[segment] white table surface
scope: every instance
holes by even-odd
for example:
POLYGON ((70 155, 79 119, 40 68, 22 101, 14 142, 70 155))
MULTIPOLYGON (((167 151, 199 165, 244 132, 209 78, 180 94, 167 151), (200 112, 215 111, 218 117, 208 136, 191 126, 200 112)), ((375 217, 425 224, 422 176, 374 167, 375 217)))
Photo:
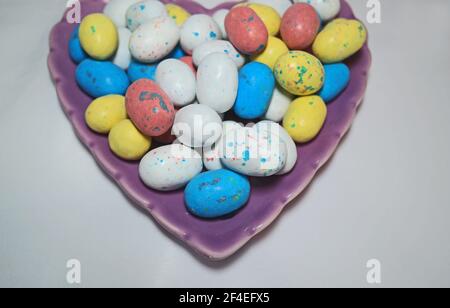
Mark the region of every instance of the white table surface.
MULTIPOLYGON (((373 258, 380 260, 382 267, 382 287, 403 286, 450 286, 450 102, 450 61, 450 0, 382 0, 382 23, 369 25, 373 63, 366 97, 352 128, 332 160, 301 198, 294 202, 274 224, 238 254, 224 263, 210 263, 195 256, 161 230, 152 220, 135 208, 103 173, 75 136, 59 105, 46 65, 49 30, 61 17, 65 7, 64 0, 0 0, 0 90, 0 286, 70 287, 66 281, 66 261, 73 258, 80 260, 82 265, 82 287, 118 286, 169 287, 370 287, 366 280, 366 262, 373 258)), ((367 12, 366 0, 351 0, 357 15, 363 18, 367 12)), ((208 0, 209 5, 219 2, 208 0)))

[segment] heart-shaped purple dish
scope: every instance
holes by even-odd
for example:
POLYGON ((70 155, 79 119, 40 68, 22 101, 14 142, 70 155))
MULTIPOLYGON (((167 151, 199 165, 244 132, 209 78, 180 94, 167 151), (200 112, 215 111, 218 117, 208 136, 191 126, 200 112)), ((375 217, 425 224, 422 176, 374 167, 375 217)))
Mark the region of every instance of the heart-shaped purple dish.
MULTIPOLYGON (((92 99, 80 90, 75 80, 75 65, 68 56, 68 40, 75 25, 67 23, 65 16, 52 30, 50 36, 50 53, 48 59, 48 66, 55 84, 60 102, 78 137, 91 153, 101 167, 119 186, 132 201, 143 208, 165 229, 197 252, 213 260, 222 260, 234 254, 257 234, 264 230, 278 217, 285 207, 307 187, 319 169, 327 162, 350 127, 365 93, 371 61, 371 56, 367 43, 360 52, 346 61, 351 70, 351 80, 346 90, 332 103, 328 106, 328 117, 321 133, 312 143, 298 146, 299 160, 294 170, 287 175, 260 179, 251 179, 252 194, 248 205, 232 217, 220 220, 203 220, 190 215, 184 206, 183 190, 169 193, 157 192, 146 187, 138 177, 138 162, 126 162, 115 156, 109 149, 107 137, 93 133, 85 124, 84 113, 92 99)), ((211 14, 216 10, 233 6, 237 2, 226 2, 213 9, 207 9, 190 0, 164 1, 165 3, 173 2, 183 7, 192 13, 202 13, 211 14)), ((103 10, 106 0, 80 0, 82 16, 103 10)), ((339 17, 355 18, 351 9, 347 2, 342 0, 342 9, 339 17)))

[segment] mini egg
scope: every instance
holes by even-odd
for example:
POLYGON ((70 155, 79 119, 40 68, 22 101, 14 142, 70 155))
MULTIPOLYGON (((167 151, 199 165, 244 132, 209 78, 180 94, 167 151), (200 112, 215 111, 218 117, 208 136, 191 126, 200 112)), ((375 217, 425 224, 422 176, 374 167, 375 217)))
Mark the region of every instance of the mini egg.
POLYGON ((95 98, 111 94, 124 95, 130 83, 127 74, 119 67, 111 62, 105 61, 98 61, 90 59, 86 59, 77 66, 76 73, 76 80, 81 89, 90 96, 95 98))
POLYGON ((141 159, 149 150, 151 146, 151 138, 143 135, 134 125, 130 120, 126 119, 116 124, 111 130, 108 137, 109 146, 113 153, 114 153, 119 157, 123 159, 132 161, 141 159))
POLYGON ((245 65, 239 72, 239 84, 237 97, 233 109, 236 115, 243 119, 249 120, 256 119, 263 116, 267 112, 273 93, 275 86, 275 81, 272 70, 267 65, 257 62, 252 62, 245 65))
POLYGON ((340 0, 294 0, 295 3, 307 3, 311 5, 312 5, 319 15, 322 21, 326 22, 333 19, 334 18, 339 14, 341 8, 341 4, 340 0))
POLYGON ((127 112, 130 118, 140 131, 147 136, 155 137, 160 136, 167 132, 172 126, 174 120, 175 114, 174 106, 165 92, 154 81, 146 79, 140 79, 132 84, 129 88, 126 94, 126 106, 127 112))
POLYGON ((180 6, 175 4, 169 3, 170 4, 166 4, 166 9, 169 16, 175 21, 178 26, 183 26, 184 22, 192 15, 180 6))
POLYGON ((124 96, 118 95, 108 95, 96 99, 90 104, 85 113, 85 119, 88 126, 94 131, 101 134, 108 134, 115 125, 121 121, 126 119, 127 115, 125 105, 125 100, 124 96))
POLYGON ((210 41, 206 42, 199 46, 194 49, 193 54, 193 58, 194 64, 198 67, 203 60, 209 55, 213 53, 223 53, 227 55, 236 65, 239 68, 243 66, 245 62, 245 57, 238 52, 230 42, 223 40, 218 40, 214 41, 210 41))
POLYGON ((285 167, 287 155, 287 149, 286 145, 279 135, 273 131, 260 129, 256 127, 245 127, 238 129, 234 129, 225 133, 224 141, 226 145, 226 149, 224 155, 221 159, 222 164, 227 168, 244 175, 259 177, 266 177, 274 175, 281 171, 285 167))
POLYGON ((246 6, 250 8, 255 11, 257 15, 261 18, 267 29, 270 36, 277 36, 279 32, 281 23, 281 17, 275 9, 270 6, 262 4, 254 3, 244 3, 237 6, 246 6))
POLYGON ((244 176, 228 170, 224 169, 220 170, 205 172, 200 174, 190 181, 186 188, 184 193, 186 205, 189 212, 198 217, 209 219, 219 218, 233 213, 242 208, 249 201, 251 188, 248 178, 244 176))
POLYGON ((279 16, 283 16, 287 10, 292 4, 290 0, 250 0, 249 3, 254 3, 261 4, 272 7, 273 8, 278 12, 279 16))
POLYGON ((166 16, 164 17, 158 17, 153 19, 148 22, 141 25, 138 29, 134 31, 131 37, 129 46, 132 56, 137 60, 144 63, 154 63, 164 58, 172 52, 178 43, 180 35, 178 27, 172 19, 166 16))
POLYGON ((181 45, 183 49, 187 54, 192 55, 194 49, 204 43, 210 41, 219 40, 223 37, 219 27, 212 17, 202 14, 198 14, 196 15, 192 15, 183 25, 181 29, 181 45))
POLYGON ((338 63, 334 64, 328 64, 324 65, 325 75, 325 80, 323 88, 317 93, 327 104, 332 101, 342 93, 350 82, 350 78, 351 74, 350 70, 346 64, 342 63, 338 63))
POLYGON ((103 13, 107 16, 114 22, 117 27, 127 27, 126 14, 129 7, 140 1, 141 0, 110 0, 106 5, 104 9, 103 13))
POLYGON ((225 22, 226 31, 229 39, 234 46, 242 53, 246 55, 254 55, 263 52, 267 44, 268 38, 268 31, 262 20, 260 18, 255 11, 247 7, 238 6, 232 9, 226 17, 225 22))
POLYGON ((68 50, 69 48, 69 54, 72 60, 76 63, 80 63, 87 58, 88 58, 88 56, 82 48, 79 38, 79 25, 77 25, 74 29, 72 33, 69 41, 69 45, 68 50))
POLYGON ((131 56, 129 48, 129 42, 131 37, 131 33, 129 29, 128 28, 120 27, 119 29, 118 27, 119 41, 119 46, 115 55, 113 59, 113 63, 125 70, 129 67, 131 60, 131 56))
POLYGON ((192 179, 202 171, 203 165, 201 156, 194 150, 181 144, 173 144, 157 148, 149 152, 141 161, 139 167, 139 175, 143 182, 149 187, 155 190, 162 191, 173 191, 183 187, 192 179))
POLYGON ((156 82, 167 95, 176 107, 182 107, 191 103, 195 100, 196 94, 196 77, 188 65, 179 60, 173 59, 167 59, 160 63, 157 68, 156 75, 156 82))
POLYGON ((309 47, 313 43, 321 25, 320 19, 316 11, 311 5, 304 3, 297 3, 290 7, 283 17, 280 30, 282 39, 291 50, 304 50, 309 47))
POLYGON ((346 19, 340 18, 329 22, 317 36, 313 46, 313 53, 324 63, 334 63, 343 61, 356 53, 364 46, 367 38, 367 32, 364 26, 360 21, 352 19, 346 19))
POLYGON ((275 65, 274 72, 276 79, 281 86, 290 93, 299 96, 311 95, 317 92, 322 88, 324 80, 324 69, 322 63, 317 58, 310 54, 302 51, 290 51, 290 52, 280 57, 275 65))
POLYGON ((318 96, 307 96, 296 99, 290 106, 283 120, 283 126, 295 142, 300 143, 307 143, 314 139, 320 132, 325 122, 327 115, 327 108, 323 100, 318 96))
POLYGON ((141 25, 148 22, 154 18, 167 16, 167 11, 164 5, 160 1, 152 0, 145 0, 134 4, 129 7, 126 13, 127 26, 133 33, 141 25))
POLYGON ((141 63, 135 60, 132 60, 128 68, 127 73, 129 78, 131 82, 134 82, 138 80, 143 78, 148 79, 155 81, 156 77, 155 76, 158 64, 149 64, 141 63))
POLYGON ((268 38, 268 43, 266 47, 262 53, 252 57, 252 60, 258 62, 265 64, 273 70, 274 67, 278 59, 283 55, 289 52, 288 48, 284 42, 278 38, 272 36, 268 38))
POLYGON ((96 13, 86 16, 81 22, 79 30, 79 39, 84 51, 91 57, 97 60, 105 60, 111 57, 116 51, 118 47, 118 33, 116 27, 110 18, 103 14, 96 13))
POLYGON ((220 29, 222 34, 222 38, 224 39, 228 39, 225 27, 225 19, 229 12, 229 10, 225 9, 221 9, 217 11, 212 15, 212 16, 215 22, 216 22, 220 29))
POLYGON ((234 62, 225 53, 212 53, 203 60, 198 68, 197 75, 197 98, 199 103, 210 107, 219 113, 224 113, 232 109, 235 102, 238 91, 238 70, 234 62))
POLYGON ((283 118, 289 107, 290 103, 294 100, 294 96, 289 93, 283 89, 279 86, 276 86, 267 111, 265 115, 264 114, 264 119, 269 120, 275 122, 281 122, 283 118))
POLYGON ((216 142, 222 135, 222 120, 218 114, 210 106, 199 104, 193 104, 182 108, 176 114, 172 132, 183 145, 195 148, 201 148, 210 146, 216 142))

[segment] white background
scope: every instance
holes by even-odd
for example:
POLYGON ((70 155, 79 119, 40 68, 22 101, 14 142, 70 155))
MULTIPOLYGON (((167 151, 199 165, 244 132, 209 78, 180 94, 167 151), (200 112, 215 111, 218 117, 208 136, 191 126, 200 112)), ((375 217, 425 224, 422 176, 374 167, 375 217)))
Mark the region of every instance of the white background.
MULTIPOLYGON (((350 132, 331 161, 300 199, 293 203, 273 225, 233 258, 223 263, 211 263, 195 256, 161 230, 150 218, 135 208, 103 173, 75 136, 59 105, 46 65, 49 30, 60 19, 65 8, 64 0, 0 0, 0 89, 0 286, 49 286, 66 287, 66 261, 74 257, 82 262, 82 287, 142 286, 147 287, 348 287, 366 287, 366 262, 374 257, 382 262, 382 286, 450 286, 450 145, 449 59, 450 49, 450 0, 382 0, 382 24, 369 26, 373 63, 366 98, 350 132)), ((366 0, 351 0, 357 15, 362 18, 367 14, 366 0)), ((209 6, 219 2, 208 0, 209 6)))

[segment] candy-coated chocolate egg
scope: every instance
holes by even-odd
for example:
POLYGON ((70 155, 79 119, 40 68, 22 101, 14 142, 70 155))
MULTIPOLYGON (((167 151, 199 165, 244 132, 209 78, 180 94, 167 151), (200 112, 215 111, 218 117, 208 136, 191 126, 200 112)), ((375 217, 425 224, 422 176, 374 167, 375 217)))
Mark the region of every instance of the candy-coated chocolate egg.
POLYGON ((338 63, 334 64, 328 64, 324 65, 325 75, 325 80, 323 88, 317 94, 327 103, 331 102, 345 90, 350 81, 350 70, 346 64, 342 63, 338 63))
POLYGON ((81 22, 79 30, 79 38, 84 51, 91 57, 98 60, 105 60, 111 57, 116 51, 118 47, 118 33, 116 27, 110 18, 103 14, 96 13, 86 16, 81 22))
POLYGON ((287 153, 286 145, 279 135, 272 131, 268 130, 260 130, 255 126, 251 128, 247 127, 233 130, 226 132, 225 137, 226 150, 224 156, 221 161, 224 166, 234 171, 245 175, 259 177, 265 177, 275 175, 283 169, 286 163, 287 153))
POLYGON ((125 70, 129 67, 131 60, 131 56, 129 48, 129 42, 131 37, 131 33, 129 29, 128 28, 120 27, 119 29, 118 27, 119 41, 119 46, 113 60, 113 63, 125 70))
POLYGON ((295 166, 297 162, 298 158, 298 154, 297 147, 293 139, 289 135, 285 129, 277 123, 270 121, 262 121, 256 124, 256 128, 259 130, 267 130, 273 133, 278 135, 283 141, 286 145, 287 154, 286 157, 286 163, 284 167, 276 175, 283 175, 289 173, 295 166))
POLYGON ((318 35, 313 45, 313 53, 324 63, 334 63, 343 61, 356 53, 363 47, 366 41, 367 37, 366 29, 360 21, 356 20, 339 18, 341 19, 336 19, 327 24, 324 28, 318 35))
POLYGON ((181 61, 188 65, 194 73, 196 76, 197 72, 196 69, 194 65, 192 56, 186 56, 181 58, 180 57, 180 62, 181 61))
POLYGON ((127 27, 133 32, 141 25, 148 22, 154 18, 167 16, 167 11, 164 5, 160 1, 152 0, 145 0, 137 3, 129 7, 126 13, 127 27))
POLYGON ((199 103, 210 107, 219 113, 224 113, 230 110, 234 105, 238 91, 238 70, 234 62, 224 53, 213 53, 209 55, 201 62, 197 72, 197 98, 199 103))
POLYGON ((157 148, 149 152, 141 161, 139 167, 139 175, 143 182, 149 187, 155 190, 162 191, 173 191, 184 187, 188 182, 202 171, 203 165, 201 156, 194 150, 181 144, 173 144, 157 148))
POLYGON ((174 120, 175 114, 174 106, 165 92, 154 81, 147 79, 140 79, 132 84, 129 88, 126 94, 126 106, 127 112, 130 118, 140 131, 147 136, 155 137, 160 136, 167 132, 172 126, 174 120))
POLYGON ((114 153, 121 158, 127 160, 138 160, 142 158, 149 150, 151 146, 151 138, 143 135, 135 126, 130 120, 126 119, 116 124, 111 130, 108 137, 109 145, 113 153, 114 153))
POLYGON ((191 103, 195 100, 196 94, 196 79, 194 74, 188 65, 179 60, 173 59, 167 59, 160 63, 157 68, 156 75, 156 82, 167 95, 176 107, 182 107, 191 103))
POLYGON ((181 45, 183 49, 187 54, 192 55, 192 53, 195 48, 208 41, 220 40, 222 38, 222 34, 219 27, 212 17, 202 14, 198 14, 196 15, 192 15, 183 25, 181 29, 181 45))
POLYGON ((127 27, 126 16, 127 11, 129 7, 136 3, 140 1, 141 0, 110 0, 106 5, 103 12, 106 15, 115 23, 117 27, 127 27))
POLYGON ((324 80, 324 70, 323 66, 319 60, 311 54, 301 51, 290 51, 290 52, 280 57, 275 65, 274 72, 276 79, 281 86, 290 93, 295 95, 302 96, 314 94, 322 88, 324 80))
POLYGON ((233 110, 236 115, 243 119, 249 120, 256 119, 263 116, 267 112, 273 93, 275 86, 275 81, 272 70, 267 65, 257 62, 252 62, 245 65, 239 72, 239 82, 238 93, 233 110))
POLYGON ((172 130, 173 134, 177 136, 178 141, 187 146, 195 148, 201 148, 209 146, 215 143, 222 135, 222 120, 218 114, 210 106, 199 104, 193 104, 182 108, 176 114, 175 121, 172 130))
POLYGON ((311 5, 303 3, 297 3, 290 7, 283 17, 280 31, 283 40, 290 49, 295 50, 303 50, 311 46, 319 30, 321 23, 320 19, 316 11, 311 5))
POLYGON ((219 27, 221 31, 223 40, 228 38, 227 35, 225 27, 225 19, 229 12, 229 10, 225 9, 220 9, 214 13, 212 17, 219 27))
POLYGON ((131 37, 129 46, 132 56, 137 60, 144 63, 154 63, 164 58, 171 53, 179 42, 180 34, 180 30, 173 20, 169 17, 165 16, 166 17, 159 17, 151 19, 150 21, 139 26, 133 33, 131 37))
POLYGON ((281 122, 283 118, 289 107, 290 103, 294 100, 294 96, 289 93, 283 89, 279 86, 276 86, 272 97, 270 103, 269 107, 265 115, 264 114, 264 119, 269 120, 275 122, 281 122))
POLYGON ((226 31, 229 39, 234 46, 242 53, 248 55, 254 55, 263 52, 267 44, 268 38, 268 31, 262 20, 260 18, 255 11, 247 7, 239 7, 239 6, 232 9, 226 17, 225 22, 226 31))
POLYGON ((188 183, 184 193, 186 205, 189 212, 196 216, 207 219, 212 219, 222 217, 233 213, 242 208, 249 201, 251 188, 248 178, 244 176, 228 170, 222 169, 223 170, 210 171, 202 173, 197 176, 188 183))
POLYGON ((90 59, 87 59, 80 63, 76 70, 76 80, 81 89, 89 95, 95 98, 111 94, 124 95, 130 83, 127 74, 122 69, 111 62, 105 61, 98 61, 90 59))
POLYGON ((246 6, 250 8, 255 11, 257 15, 261 18, 267 29, 270 36, 277 36, 279 32, 281 23, 281 18, 277 11, 273 8, 269 6, 263 4, 253 3, 244 3, 237 6, 246 6))
POLYGON ((184 22, 192 15, 180 6, 175 4, 169 3, 170 4, 166 4, 166 9, 169 16, 175 21, 178 26, 183 26, 184 22))
POLYGON ((80 42, 79 37, 79 25, 77 25, 73 31, 70 38, 69 43, 69 54, 72 60, 77 64, 88 58, 88 56, 83 49, 80 42))
POLYGON ((312 5, 319 15, 322 21, 326 22, 336 17, 339 13, 341 8, 341 4, 340 0, 294 0, 295 3, 307 3, 311 5, 312 5))
POLYGON ((198 67, 205 57, 213 53, 223 53, 227 55, 239 68, 243 66, 245 62, 245 57, 238 52, 230 42, 223 40, 219 40, 213 41, 206 42, 194 49, 193 54, 193 60, 195 65, 198 67))
POLYGON ((273 70, 274 67, 278 59, 283 55, 289 52, 288 48, 284 42, 278 38, 270 36, 268 40, 268 44, 262 53, 252 57, 252 60, 258 62, 265 64, 273 70))
POLYGON ((323 100, 318 96, 307 96, 296 99, 290 106, 283 120, 283 126, 295 142, 300 143, 306 143, 314 139, 320 132, 325 122, 327 115, 327 108, 323 100))
POLYGON ((292 4, 290 0, 251 0, 248 2, 252 3, 256 3, 265 5, 269 6, 273 8, 278 12, 279 16, 283 16, 287 10, 292 4))
POLYGON ((127 71, 130 81, 133 82, 143 78, 153 80, 157 79, 155 77, 157 66, 159 64, 149 64, 141 63, 135 60, 132 60, 127 71))
POLYGON ((127 118, 127 115, 125 105, 125 100, 124 96, 118 95, 108 95, 96 99, 90 104, 85 113, 85 119, 88 126, 94 131, 101 134, 108 134, 114 125, 127 118))

